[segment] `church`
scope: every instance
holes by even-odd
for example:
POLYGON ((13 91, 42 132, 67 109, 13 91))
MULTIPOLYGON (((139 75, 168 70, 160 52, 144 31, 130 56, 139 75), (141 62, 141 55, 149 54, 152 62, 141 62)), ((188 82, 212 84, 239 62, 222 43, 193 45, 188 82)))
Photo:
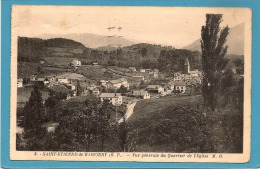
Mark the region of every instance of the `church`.
POLYGON ((182 73, 187 74, 188 74, 192 76, 193 77, 197 77, 202 76, 202 72, 197 69, 195 69, 191 71, 190 68, 190 64, 188 59, 185 59, 184 68, 185 66, 184 72, 182 73))

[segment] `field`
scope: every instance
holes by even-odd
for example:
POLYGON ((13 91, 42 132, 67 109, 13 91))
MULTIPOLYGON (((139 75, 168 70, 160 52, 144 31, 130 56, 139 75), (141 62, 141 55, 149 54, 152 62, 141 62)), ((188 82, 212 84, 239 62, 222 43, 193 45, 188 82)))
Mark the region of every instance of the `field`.
POLYGON ((48 64, 55 65, 67 65, 65 66, 69 65, 72 60, 76 59, 78 58, 70 57, 44 57, 44 60, 46 60, 48 64))
POLYGON ((173 95, 166 95, 168 96, 161 97, 158 99, 142 100, 137 103, 134 109, 134 113, 133 114, 128 120, 128 125, 129 123, 130 128, 135 129, 145 127, 157 122, 158 120, 163 119, 170 118, 174 118, 174 112, 169 112, 169 114, 161 114, 160 112, 167 107, 173 105, 177 107, 181 106, 196 105, 202 104, 203 102, 202 96, 199 95, 195 96, 187 96, 177 97, 173 95))

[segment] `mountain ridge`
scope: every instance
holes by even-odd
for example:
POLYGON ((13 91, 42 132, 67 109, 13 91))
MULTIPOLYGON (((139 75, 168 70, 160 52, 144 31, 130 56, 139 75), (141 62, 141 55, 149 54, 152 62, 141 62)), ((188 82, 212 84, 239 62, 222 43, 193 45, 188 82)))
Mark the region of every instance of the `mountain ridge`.
MULTIPOLYGON (((226 44, 228 45, 228 49, 227 54, 231 54, 242 55, 244 54, 244 23, 242 23, 230 28, 229 33, 226 44)), ((199 38, 192 43, 191 44, 184 47, 182 48, 185 49, 186 49, 194 51, 201 51, 201 47, 200 40, 199 38)))
POLYGON ((107 36, 94 34, 88 33, 74 33, 72 34, 63 34, 65 35, 59 34, 44 34, 37 37, 44 39, 48 39, 60 37, 61 38, 70 39, 81 43, 85 46, 89 48, 97 48, 107 46, 116 47, 120 47, 129 46, 135 43, 122 37, 116 36, 107 36))

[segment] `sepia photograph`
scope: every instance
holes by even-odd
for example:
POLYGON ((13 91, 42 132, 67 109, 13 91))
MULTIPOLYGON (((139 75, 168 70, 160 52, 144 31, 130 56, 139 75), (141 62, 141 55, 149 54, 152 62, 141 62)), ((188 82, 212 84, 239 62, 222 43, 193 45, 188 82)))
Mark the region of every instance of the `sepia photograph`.
POLYGON ((156 162, 234 162, 238 163, 247 162, 250 158, 250 146, 251 86, 251 11, 246 8, 219 8, 163 7, 67 6, 30 6, 14 5, 12 9, 12 35, 11 82, 10 145, 11 160, 53 160, 76 161, 123 161, 156 162))

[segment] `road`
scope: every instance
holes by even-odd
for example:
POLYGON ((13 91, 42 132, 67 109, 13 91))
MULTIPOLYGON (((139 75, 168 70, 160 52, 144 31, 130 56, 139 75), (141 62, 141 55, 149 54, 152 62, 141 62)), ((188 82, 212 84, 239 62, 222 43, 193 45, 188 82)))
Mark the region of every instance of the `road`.
POLYGON ((137 102, 133 102, 135 103, 130 104, 127 106, 127 110, 125 116, 118 121, 118 123, 120 123, 124 121, 124 117, 126 121, 130 116, 131 118, 132 113, 133 115, 134 109, 134 108, 137 102))

